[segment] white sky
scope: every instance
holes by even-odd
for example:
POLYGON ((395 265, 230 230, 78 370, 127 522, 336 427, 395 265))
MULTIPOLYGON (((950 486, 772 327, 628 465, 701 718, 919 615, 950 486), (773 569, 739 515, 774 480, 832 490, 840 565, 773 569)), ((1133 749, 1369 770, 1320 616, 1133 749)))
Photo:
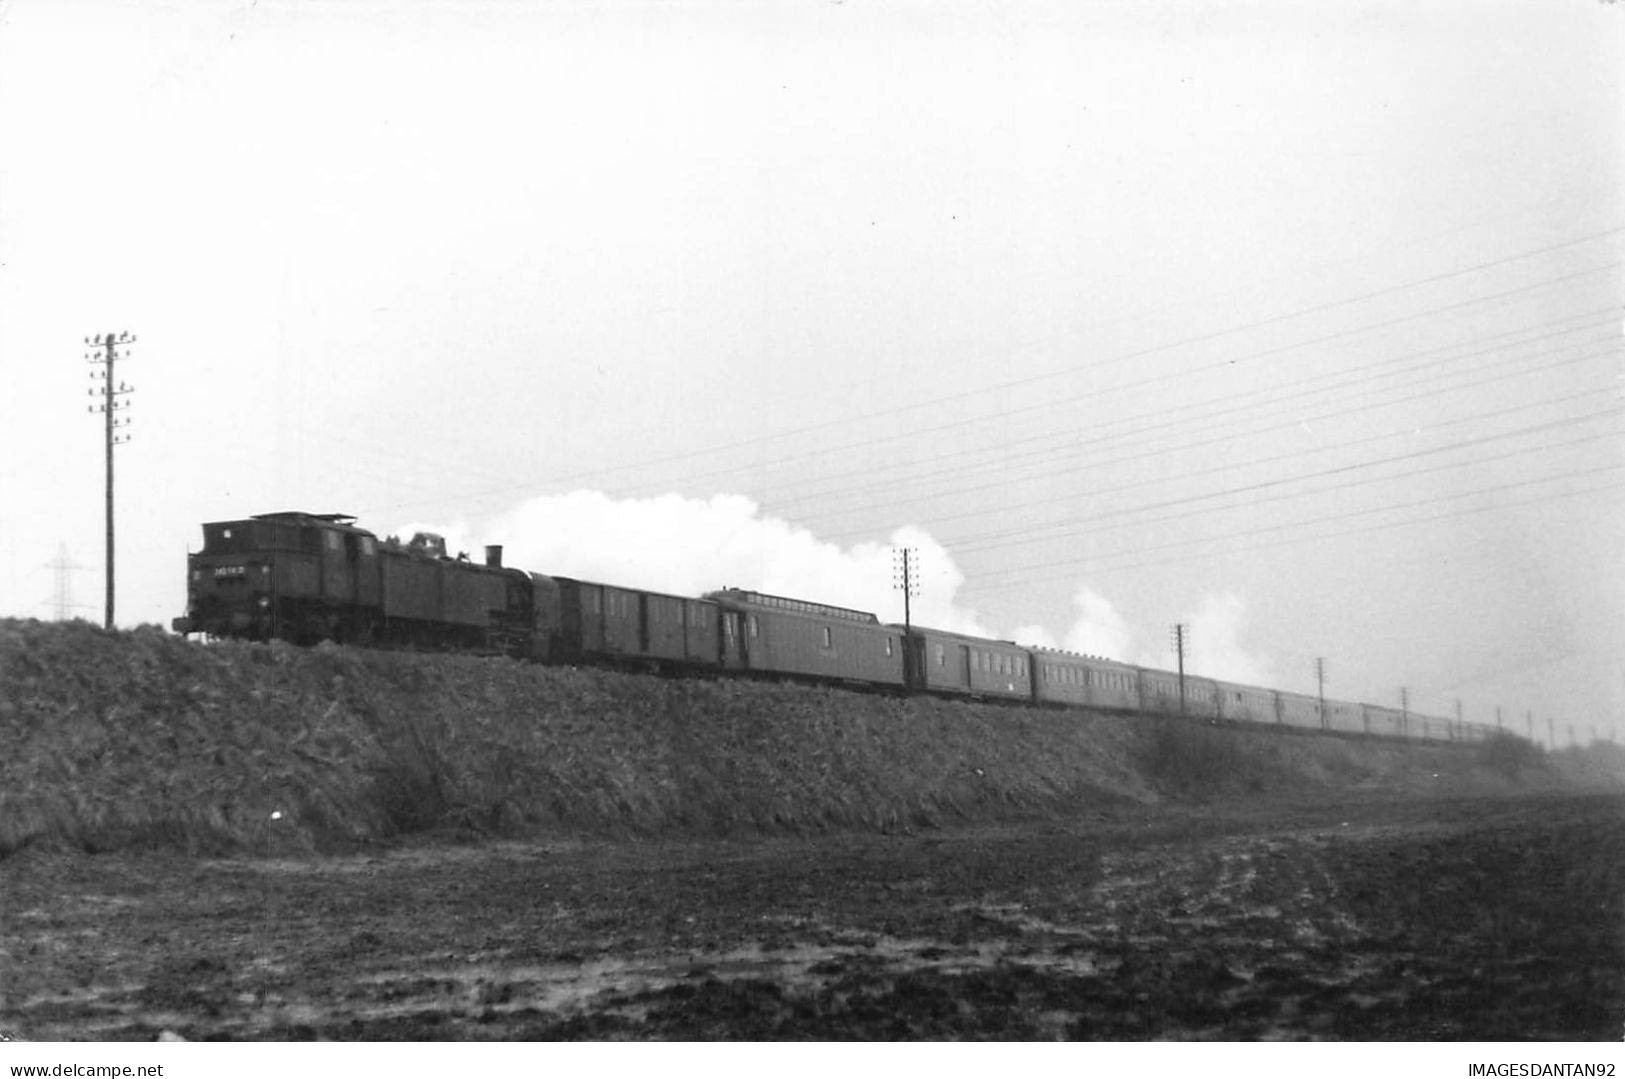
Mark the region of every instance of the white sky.
POLYGON ((52 616, 57 552, 67 546, 80 616, 101 619, 102 450, 81 338, 126 329, 141 339, 118 376, 139 388, 119 468, 119 621, 165 623, 184 608, 184 557, 202 522, 282 509, 350 512, 379 534, 432 524, 465 548, 504 541, 512 564, 693 593, 734 583, 902 615, 888 548, 898 536, 922 549, 921 620, 1170 666, 1168 626, 1191 622, 1194 671, 1312 691, 1315 656, 1327 657, 1329 695, 1450 713, 1459 696, 1470 720, 1605 733, 1625 714, 1625 453, 1621 401, 1625 8, 1590 1, 1274 3, 114 3, 13 0, 0 6, 0 615, 52 616))

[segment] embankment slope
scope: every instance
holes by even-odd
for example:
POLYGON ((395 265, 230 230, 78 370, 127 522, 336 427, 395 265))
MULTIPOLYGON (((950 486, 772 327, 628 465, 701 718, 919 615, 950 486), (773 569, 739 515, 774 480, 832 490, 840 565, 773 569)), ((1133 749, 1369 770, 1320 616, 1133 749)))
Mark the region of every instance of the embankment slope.
POLYGON ((926 827, 962 822, 1055 819, 1114 805, 1367 791, 1429 796, 1561 789, 1577 782, 1529 747, 1422 746, 927 699, 904 700, 828 688, 541 668, 501 659, 184 641, 153 627, 110 633, 87 624, 0 621, 0 857, 35 844, 88 850, 151 847, 213 852, 333 849, 441 827, 510 834, 589 835, 748 834, 762 831, 926 827))

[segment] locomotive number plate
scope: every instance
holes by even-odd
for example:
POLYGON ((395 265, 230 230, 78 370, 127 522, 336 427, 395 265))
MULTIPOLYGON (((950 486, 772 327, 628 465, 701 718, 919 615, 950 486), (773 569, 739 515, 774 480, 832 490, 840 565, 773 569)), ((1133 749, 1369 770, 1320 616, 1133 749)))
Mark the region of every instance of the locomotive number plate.
POLYGON ((241 566, 223 566, 214 568, 214 576, 217 578, 225 577, 242 576, 245 574, 245 567, 241 566))

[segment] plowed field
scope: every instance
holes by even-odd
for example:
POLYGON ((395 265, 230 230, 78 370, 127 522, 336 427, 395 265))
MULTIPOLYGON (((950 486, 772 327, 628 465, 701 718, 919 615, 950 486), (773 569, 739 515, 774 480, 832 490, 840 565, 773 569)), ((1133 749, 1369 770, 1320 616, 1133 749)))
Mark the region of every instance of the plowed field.
POLYGON ((950 1039, 1619 1039, 1625 1018, 1625 800, 1581 798, 1364 801, 1173 810, 1119 810, 1063 825, 716 841, 425 843, 333 857, 202 860, 155 854, 65 855, 26 850, 0 864, 1 1031, 22 1039, 150 1039, 167 1029, 190 1039, 950 1039))

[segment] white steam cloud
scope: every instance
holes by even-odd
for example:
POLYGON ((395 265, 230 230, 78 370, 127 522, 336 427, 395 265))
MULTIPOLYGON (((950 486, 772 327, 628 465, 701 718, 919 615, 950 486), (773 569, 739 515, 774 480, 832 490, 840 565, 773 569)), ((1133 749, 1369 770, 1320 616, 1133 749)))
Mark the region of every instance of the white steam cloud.
POLYGON ((1086 586, 1079 586, 1073 594, 1074 615, 1070 627, 1058 636, 1042 625, 1025 625, 1016 629, 1009 638, 1026 644, 1115 659, 1123 659, 1129 656, 1134 644, 1134 636, 1124 618, 1107 599, 1086 586))
MULTIPOLYGON (((894 546, 912 547, 918 554, 919 586, 911 613, 917 625, 1100 656, 1166 669, 1174 665, 1164 626, 1138 632, 1105 596, 1084 585, 1075 588, 1071 624, 1058 634, 1036 623, 1001 632, 956 598, 965 578, 944 545, 915 525, 898 528, 886 541, 840 546, 779 518, 764 515, 752 499, 727 493, 700 500, 671 494, 645 499, 618 499, 594 490, 531 499, 513 510, 471 523, 406 525, 399 534, 427 531, 443 534, 451 551, 479 559, 485 543, 504 544, 504 564, 528 570, 690 596, 732 586, 874 612, 884 622, 903 621, 903 596, 894 584, 894 546)), ((1181 618, 1191 626, 1186 670, 1230 681, 1269 686, 1270 667, 1241 646, 1247 611, 1240 596, 1224 593, 1205 597, 1194 612, 1181 618)))
POLYGON ((1247 619, 1245 602, 1238 596, 1227 592, 1204 597, 1199 606, 1182 620, 1189 625, 1186 669, 1226 681, 1269 687, 1274 685, 1275 672, 1268 662, 1248 652, 1240 642, 1247 619))
POLYGON ((964 576, 941 543, 919 528, 899 527, 885 543, 860 543, 847 548, 820 539, 804 528, 761 513, 759 505, 744 496, 722 494, 701 500, 671 494, 649 499, 616 499, 597 491, 578 491, 563 495, 540 497, 477 524, 411 524, 400 532, 431 531, 445 535, 449 549, 478 558, 484 542, 505 544, 504 563, 532 571, 692 596, 730 586, 871 611, 887 622, 903 620, 903 594, 893 586, 893 544, 917 550, 920 580, 912 611, 915 623, 953 631, 990 636, 976 613, 955 601, 964 576))
MULTIPOLYGON (((1178 663, 1165 626, 1158 626, 1138 632, 1106 597, 1085 586, 1078 586, 1073 595, 1073 622, 1058 638, 1041 626, 1025 626, 1017 630, 1014 639, 1031 644, 1120 660, 1148 667, 1172 670, 1178 663)), ((1274 674, 1271 664, 1248 651, 1241 642, 1246 623, 1246 607, 1241 597, 1229 592, 1204 597, 1194 611, 1178 619, 1188 626, 1186 641, 1186 672, 1237 683, 1271 687, 1274 674)))

